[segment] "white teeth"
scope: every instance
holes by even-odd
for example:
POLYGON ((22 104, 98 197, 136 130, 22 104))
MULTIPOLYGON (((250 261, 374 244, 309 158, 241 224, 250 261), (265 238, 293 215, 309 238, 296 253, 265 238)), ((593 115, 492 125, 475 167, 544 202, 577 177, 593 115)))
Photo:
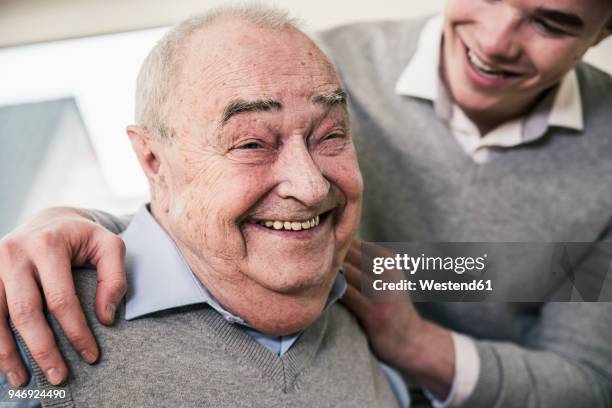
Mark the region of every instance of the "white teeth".
POLYGON ((259 221, 258 224, 265 227, 270 228, 277 230, 282 230, 297 231, 309 229, 318 226, 320 222, 320 218, 317 214, 317 216, 305 221, 286 221, 274 220, 259 221))
POLYGON ((482 74, 485 76, 496 78, 502 78, 506 76, 503 71, 500 71, 482 61, 472 50, 468 50, 468 57, 473 66, 482 74))

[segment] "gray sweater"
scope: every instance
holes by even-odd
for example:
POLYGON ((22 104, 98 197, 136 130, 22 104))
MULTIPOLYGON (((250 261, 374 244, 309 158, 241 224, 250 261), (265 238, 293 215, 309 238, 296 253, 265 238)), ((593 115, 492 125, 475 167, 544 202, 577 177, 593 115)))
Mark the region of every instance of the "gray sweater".
MULTIPOLYGON (((352 127, 358 149, 365 182, 365 203, 361 235, 369 241, 491 241, 591 241, 610 238, 612 207, 612 137, 610 122, 612 111, 612 81, 609 76, 585 64, 578 64, 577 71, 583 100, 585 129, 583 133, 553 128, 541 139, 531 144, 505 150, 484 165, 477 164, 461 149, 445 124, 436 115, 430 102, 396 95, 393 87, 413 53, 424 20, 408 22, 359 24, 338 28, 322 33, 320 38, 336 63, 350 98, 352 127)), ((477 408, 502 407, 612 407, 612 305, 605 303, 571 303, 525 304, 478 303, 470 304, 433 303, 416 305, 424 316, 454 330, 470 335, 475 339, 481 362, 480 376, 474 392, 464 406, 477 408)), ((101 223, 118 233, 125 227, 125 221, 98 213, 101 223)))
MULTIPOLYGON (((397 402, 377 360, 369 350, 366 338, 352 315, 340 304, 331 305, 313 324, 306 328, 291 349, 279 357, 234 324, 229 323, 213 309, 203 304, 158 312, 130 321, 124 319, 124 307, 120 308, 116 323, 111 327, 102 326, 94 316, 95 270, 78 270, 75 274, 77 291, 101 350, 100 360, 94 367, 84 363, 71 347, 64 336, 59 335, 59 343, 68 364, 71 375, 65 388, 68 392, 65 399, 43 399, 43 407, 300 407, 397 407, 397 402)), ((34 373, 39 389, 53 389, 35 364, 34 373)), ((57 323, 52 321, 56 334, 62 333, 57 323)))

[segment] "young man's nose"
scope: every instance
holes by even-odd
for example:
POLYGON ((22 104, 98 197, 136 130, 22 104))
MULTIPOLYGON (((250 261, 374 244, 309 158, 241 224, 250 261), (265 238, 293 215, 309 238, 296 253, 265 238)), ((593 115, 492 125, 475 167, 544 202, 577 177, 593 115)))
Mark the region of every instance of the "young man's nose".
POLYGON ((521 23, 520 18, 515 12, 499 5, 499 9, 489 14, 480 24, 481 29, 476 39, 483 57, 487 58, 492 63, 503 63, 514 62, 520 57, 522 50, 519 31, 521 23))
POLYGON ((277 188, 277 193, 283 198, 292 198, 309 207, 313 207, 321 203, 328 196, 331 185, 313 158, 307 147, 301 142, 292 142, 286 146, 281 154, 275 167, 279 181, 277 188))

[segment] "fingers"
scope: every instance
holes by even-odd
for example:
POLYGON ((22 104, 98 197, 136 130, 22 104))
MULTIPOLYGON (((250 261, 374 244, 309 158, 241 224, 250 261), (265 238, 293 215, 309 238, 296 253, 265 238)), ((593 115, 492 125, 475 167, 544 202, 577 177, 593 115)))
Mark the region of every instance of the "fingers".
POLYGON ((38 276, 45 295, 48 310, 54 315, 72 346, 88 364, 92 364, 97 360, 99 353, 94 337, 88 326, 78 298, 76 294, 70 262, 70 255, 53 248, 42 256, 37 263, 38 276))
POLYGON ((350 264, 344 264, 345 274, 348 284, 352 286, 358 290, 361 290, 362 286, 364 277, 360 270, 356 267, 350 264))
POLYGON ((379 257, 390 257, 394 256, 394 251, 385 247, 373 243, 361 241, 361 248, 362 252, 368 254, 368 258, 379 257))
POLYGON ((366 297, 362 295, 358 289, 351 285, 349 285, 344 295, 341 299, 341 303, 345 305, 357 318, 360 321, 366 320, 372 313, 372 304, 366 297))
POLYGON ((354 240, 349 248, 346 258, 346 262, 351 264, 359 268, 366 265, 365 261, 369 262, 376 257, 393 257, 395 253, 379 245, 359 240, 354 240))
POLYGON ((14 264, 10 266, 12 272, 3 277, 9 312, 12 321, 27 345, 32 356, 46 376, 50 383, 58 385, 66 378, 67 370, 56 344, 53 334, 46 319, 43 314, 42 301, 39 289, 32 274, 28 274, 27 269, 33 267, 29 264, 23 263, 18 266, 14 264))
POLYGON ((28 379, 16 349, 12 333, 7 323, 9 316, 35 360, 47 376, 51 383, 60 383, 66 376, 67 370, 57 346, 51 329, 43 312, 43 299, 36 279, 38 278, 49 307, 75 349, 87 362, 92 363, 97 359, 99 352, 76 295, 70 263, 77 265, 92 263, 100 268, 100 283, 96 298, 96 309, 98 316, 103 323, 111 323, 114 317, 114 310, 127 289, 123 265, 125 249, 122 240, 94 223, 75 210, 58 208, 44 211, 0 241, 0 281, 3 285, 0 315, 0 370, 12 373, 11 378, 28 379))
POLYGON ((105 230, 101 230, 94 238, 95 251, 91 263, 97 267, 98 283, 96 291, 96 312, 100 321, 105 324, 110 324, 114 321, 115 313, 117 306, 126 293, 127 287, 126 277, 124 268, 125 260, 125 244, 121 238, 105 230))
MULTIPOLYGON (((345 262, 343 265, 348 284, 360 292, 364 298, 379 304, 382 302, 410 302, 411 300, 409 293, 402 290, 375 290, 374 281, 381 282, 377 287, 383 287, 383 283, 397 283, 404 279, 403 273, 394 269, 388 270, 381 274, 374 274, 370 271, 364 271, 362 268, 368 267, 364 257, 370 256, 360 251, 365 248, 367 252, 371 249, 364 246, 369 244, 361 243, 360 247, 351 247, 352 253, 351 258, 353 262, 345 262), (355 262, 358 257, 362 259, 356 263, 355 262)), ((371 245, 377 254, 387 254, 385 249, 371 245)))
POLYGON ((347 253, 345 260, 345 262, 353 265, 357 267, 360 267, 362 261, 361 252, 361 247, 362 241, 354 240, 351 244, 347 253))
POLYGON ((352 266, 362 272, 363 279, 382 279, 389 282, 397 282, 404 278, 404 271, 393 268, 386 269, 384 275, 374 274, 371 268, 374 262, 375 258, 394 258, 397 256, 396 252, 382 246, 367 242, 354 240, 350 247, 345 260, 345 269, 347 264, 352 266))
MULTIPOLYGON (((362 284, 362 280, 364 277, 359 268, 359 264, 356 265, 348 263, 344 263, 345 274, 348 285, 345 294, 341 299, 341 302, 357 317, 359 321, 362 321, 372 314, 372 304, 370 300, 361 293, 362 284)), ((360 256, 358 248, 353 255, 353 261, 356 256, 360 256)), ((353 244, 350 249, 354 249, 353 244)))
POLYGON ((3 283, 0 280, 0 371, 4 372, 7 379, 12 387, 15 388, 25 385, 28 379, 28 376, 22 362, 13 337, 13 334, 8 324, 8 310, 7 308, 3 283))

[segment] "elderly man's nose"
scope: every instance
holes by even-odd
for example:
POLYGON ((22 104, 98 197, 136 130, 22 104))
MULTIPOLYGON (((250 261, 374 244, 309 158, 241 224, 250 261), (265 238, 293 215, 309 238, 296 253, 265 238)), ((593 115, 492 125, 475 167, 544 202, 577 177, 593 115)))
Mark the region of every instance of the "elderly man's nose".
POLYGON ((294 152, 284 158, 281 165, 276 168, 279 173, 280 182, 277 190, 279 195, 283 198, 292 198, 307 206, 315 206, 321 203, 327 196, 331 187, 330 183, 326 178, 307 150, 304 149, 300 152, 294 152))

